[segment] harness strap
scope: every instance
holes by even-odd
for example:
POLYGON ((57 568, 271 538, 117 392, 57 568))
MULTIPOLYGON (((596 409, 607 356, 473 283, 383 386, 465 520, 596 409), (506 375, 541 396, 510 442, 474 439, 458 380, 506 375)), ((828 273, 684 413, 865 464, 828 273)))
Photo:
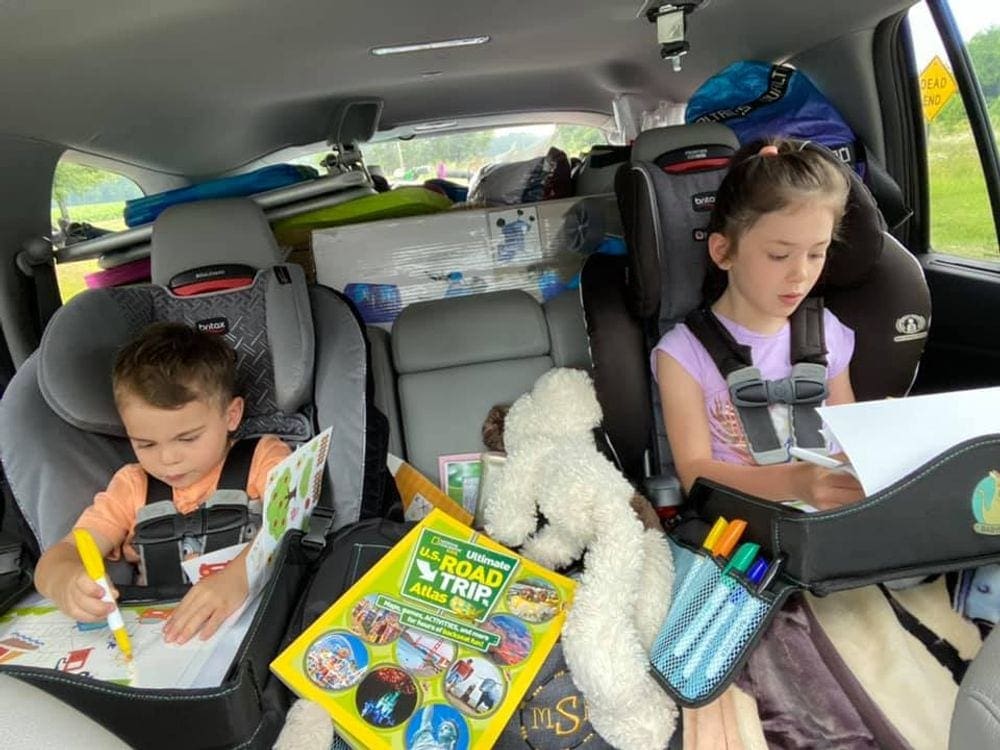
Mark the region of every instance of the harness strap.
MULTIPOLYGON (((244 534, 249 514, 247 506, 224 501, 217 503, 211 500, 193 512, 183 516, 178 514, 172 500, 172 489, 163 482, 147 475, 147 494, 141 522, 137 524, 134 542, 140 557, 140 566, 144 573, 147 586, 159 586, 183 583, 185 579, 181 567, 181 537, 187 532, 211 531, 205 534, 204 552, 209 552, 245 541, 244 534)), ((222 468, 217 490, 246 490, 250 469, 259 438, 238 441, 230 448, 222 468)))
POLYGON ((799 447, 823 451, 825 444, 821 430, 822 422, 815 408, 827 397, 826 374, 826 356, 822 298, 807 298, 790 317, 790 357, 792 372, 788 378, 770 381, 764 380, 758 368, 753 366, 751 348, 738 343, 709 308, 699 308, 687 316, 684 322, 705 348, 728 384, 731 399, 742 426, 755 462, 762 465, 785 462, 789 459, 787 448, 779 439, 770 415, 769 406, 778 403, 788 404, 791 422, 792 442, 799 447))
POLYGON ((956 684, 960 684, 968 668, 970 662, 961 658, 957 649, 947 640, 938 636, 898 602, 887 589, 883 583, 877 586, 886 598, 895 615, 904 629, 920 641, 942 666, 951 673, 956 684))

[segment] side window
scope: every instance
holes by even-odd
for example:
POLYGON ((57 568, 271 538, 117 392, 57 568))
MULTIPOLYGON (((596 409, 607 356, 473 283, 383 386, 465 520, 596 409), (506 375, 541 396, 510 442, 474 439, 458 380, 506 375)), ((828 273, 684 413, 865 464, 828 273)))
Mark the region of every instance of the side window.
MULTIPOLYGON (((957 87, 952 65, 926 2, 921 2, 911 8, 908 15, 921 91, 926 132, 929 190, 930 247, 935 252, 973 260, 1000 264, 1000 249, 983 166, 968 115, 957 87)), ((995 142, 1000 131, 1000 5, 973 0, 951 0, 950 5, 983 93, 995 142)))
MULTIPOLYGON (((51 206, 52 238, 57 248, 87 239, 107 231, 120 231, 126 228, 123 215, 125 201, 142 196, 143 192, 131 179, 115 172, 81 164, 64 158, 58 164, 54 172, 51 206)), ((64 302, 86 288, 85 275, 99 270, 97 259, 57 264, 56 270, 61 296, 64 302)))

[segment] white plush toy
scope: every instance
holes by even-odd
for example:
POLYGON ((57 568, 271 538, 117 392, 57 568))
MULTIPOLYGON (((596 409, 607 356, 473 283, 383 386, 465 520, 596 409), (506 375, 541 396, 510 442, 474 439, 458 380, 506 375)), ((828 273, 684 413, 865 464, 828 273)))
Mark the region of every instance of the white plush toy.
POLYGON ((669 606, 673 580, 672 555, 660 528, 645 528, 633 509, 634 488, 596 448, 593 430, 603 417, 589 375, 576 369, 553 369, 539 378, 531 391, 512 404, 503 424, 503 441, 508 457, 498 478, 485 487, 481 501, 487 534, 501 543, 520 548, 520 553, 550 568, 565 567, 586 552, 585 565, 563 632, 563 651, 574 682, 586 698, 592 727, 610 744, 623 750, 665 748, 676 727, 677 709, 649 673, 648 654, 669 606), (539 529, 539 513, 547 523, 539 529))

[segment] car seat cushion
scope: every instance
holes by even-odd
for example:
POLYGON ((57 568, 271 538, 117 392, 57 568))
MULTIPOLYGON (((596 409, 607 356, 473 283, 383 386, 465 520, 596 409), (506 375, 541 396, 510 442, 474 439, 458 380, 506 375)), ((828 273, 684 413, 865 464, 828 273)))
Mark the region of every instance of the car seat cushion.
POLYGON ((413 373, 479 363, 535 357, 548 355, 550 348, 549 330, 542 309, 534 298, 519 289, 450 299, 447 306, 437 305, 434 301, 412 304, 402 311, 393 326, 392 343, 394 363, 399 374, 413 373))

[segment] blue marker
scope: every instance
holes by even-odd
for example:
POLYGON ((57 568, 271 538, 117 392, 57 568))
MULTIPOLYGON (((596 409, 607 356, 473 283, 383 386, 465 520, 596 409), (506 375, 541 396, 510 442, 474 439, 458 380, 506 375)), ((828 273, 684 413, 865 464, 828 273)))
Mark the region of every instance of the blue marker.
MULTIPOLYGON (((740 645, 742 633, 749 625, 755 614, 761 609, 761 604, 742 588, 737 588, 731 595, 719 619, 723 622, 731 622, 731 618, 736 615, 735 621, 724 635, 706 669, 706 679, 711 680, 718 675, 734 650, 740 645)), ((755 586, 761 582, 768 568, 766 561, 762 558, 758 558, 747 573, 748 581, 755 586)))

